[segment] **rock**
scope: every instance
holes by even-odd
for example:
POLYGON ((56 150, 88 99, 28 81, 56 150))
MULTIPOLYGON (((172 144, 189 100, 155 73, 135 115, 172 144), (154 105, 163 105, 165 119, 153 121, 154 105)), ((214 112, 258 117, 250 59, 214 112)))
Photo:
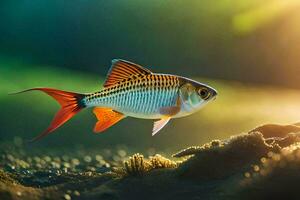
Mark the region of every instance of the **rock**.
MULTIPOLYGON (((13 174, 16 170, 6 171, 0 170, 0 200, 29 199, 115 199, 273 199, 277 198, 288 199, 298 198, 298 184, 300 180, 300 137, 297 133, 300 129, 297 125, 280 125, 268 124, 254 129, 248 133, 233 136, 225 140, 215 140, 206 144, 187 148, 173 155, 180 160, 175 161, 158 155, 147 158, 140 154, 136 154, 129 158, 123 166, 117 166, 110 172, 97 173, 97 169, 83 172, 73 171, 53 171, 47 167, 47 171, 37 171, 20 176, 13 174), (33 179, 34 175, 42 179, 33 179)), ((15 157, 9 156, 10 160, 17 163, 15 157)), ((101 157, 97 155, 96 162, 102 161, 101 157)), ((95 162, 88 158, 88 163, 95 162)))

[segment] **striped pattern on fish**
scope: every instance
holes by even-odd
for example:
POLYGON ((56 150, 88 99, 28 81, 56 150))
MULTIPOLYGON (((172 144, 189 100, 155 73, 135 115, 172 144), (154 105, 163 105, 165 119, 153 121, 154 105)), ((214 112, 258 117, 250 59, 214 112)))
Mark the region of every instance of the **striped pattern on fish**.
POLYGON ((99 92, 94 93, 86 96, 83 101, 87 107, 97 106, 108 107, 112 108, 118 111, 123 113, 127 113, 127 116, 150 119, 156 119, 161 117, 160 108, 165 107, 169 107, 176 106, 180 84, 180 81, 178 77, 172 75, 154 74, 139 76, 133 76, 128 79, 126 79, 115 86, 111 86, 99 92))
POLYGON ((49 88, 33 88, 21 92, 36 90, 42 91, 54 98, 61 105, 61 109, 57 113, 48 128, 33 140, 42 138, 55 130, 62 125, 76 114, 86 107, 94 107, 93 111, 98 120, 94 128, 94 132, 102 132, 126 117, 131 117, 149 119, 161 119, 153 124, 152 136, 158 132, 173 118, 183 117, 194 113, 216 97, 217 93, 216 90, 206 85, 184 77, 174 75, 153 73, 149 70, 137 64, 118 59, 112 61, 112 65, 105 82, 103 89, 95 93, 85 94, 70 92, 49 88))

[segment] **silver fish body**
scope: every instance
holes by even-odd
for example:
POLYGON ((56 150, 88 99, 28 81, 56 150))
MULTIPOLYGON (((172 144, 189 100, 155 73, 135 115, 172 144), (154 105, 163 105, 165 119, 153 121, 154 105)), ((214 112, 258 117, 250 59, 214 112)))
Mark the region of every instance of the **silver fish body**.
POLYGON ((97 106, 98 107, 107 107, 131 117, 149 119, 160 119, 164 114, 171 114, 167 112, 165 113, 161 111, 165 108, 175 108, 170 112, 177 112, 172 114, 173 118, 183 117, 191 114, 199 109, 203 106, 217 94, 215 90, 205 85, 192 80, 174 75, 162 74, 152 74, 141 77, 132 77, 132 78, 119 83, 117 86, 113 86, 106 88, 99 92, 93 93, 85 98, 85 104, 89 107, 97 106), (192 101, 193 96, 193 92, 195 92, 195 98, 199 96, 195 90, 197 87, 206 88, 211 95, 211 98, 204 100, 200 98, 193 100, 197 105, 197 109, 192 101))

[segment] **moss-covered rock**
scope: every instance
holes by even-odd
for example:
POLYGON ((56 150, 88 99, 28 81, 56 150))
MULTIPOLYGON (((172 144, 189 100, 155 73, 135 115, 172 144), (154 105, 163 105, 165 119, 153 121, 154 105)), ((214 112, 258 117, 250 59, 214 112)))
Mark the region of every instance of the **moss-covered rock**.
POLYGON ((174 155, 176 157, 184 155, 193 155, 193 156, 181 164, 178 168, 178 176, 186 178, 196 180, 204 180, 223 179, 238 172, 242 169, 248 168, 248 165, 257 161, 269 152, 279 152, 280 148, 276 143, 272 145, 266 143, 261 133, 257 132, 253 132, 249 134, 244 134, 232 137, 228 140, 224 142, 220 145, 216 146, 211 143, 204 145, 191 151, 191 149, 184 150, 174 155), (189 152, 188 154, 184 152, 189 152))
POLYGON ((261 162, 257 163, 251 171, 247 172, 247 176, 241 182, 241 186, 239 189, 239 194, 242 198, 247 199, 298 199, 299 195, 298 189, 300 180, 300 144, 297 143, 285 148, 284 148, 278 153, 269 153, 267 157, 262 159, 261 162))

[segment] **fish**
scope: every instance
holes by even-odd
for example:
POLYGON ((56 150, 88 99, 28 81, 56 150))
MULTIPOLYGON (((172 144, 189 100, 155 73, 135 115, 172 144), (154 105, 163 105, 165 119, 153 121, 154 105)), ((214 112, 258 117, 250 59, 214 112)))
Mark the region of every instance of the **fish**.
POLYGON ((153 136, 159 132, 173 118, 178 118, 187 116, 196 112, 208 103, 216 98, 217 92, 215 89, 207 85, 185 77, 168 74, 154 73, 148 69, 132 62, 120 59, 114 59, 103 86, 102 90, 91 93, 79 93, 71 92, 50 88, 37 87, 21 91, 20 93, 31 91, 41 91, 52 97, 59 103, 61 107, 46 130, 32 140, 33 141, 40 139, 49 134, 61 126, 84 108, 93 107, 93 112, 97 119, 94 129, 95 133, 103 132, 123 119, 129 117, 155 120, 152 131, 153 136))

